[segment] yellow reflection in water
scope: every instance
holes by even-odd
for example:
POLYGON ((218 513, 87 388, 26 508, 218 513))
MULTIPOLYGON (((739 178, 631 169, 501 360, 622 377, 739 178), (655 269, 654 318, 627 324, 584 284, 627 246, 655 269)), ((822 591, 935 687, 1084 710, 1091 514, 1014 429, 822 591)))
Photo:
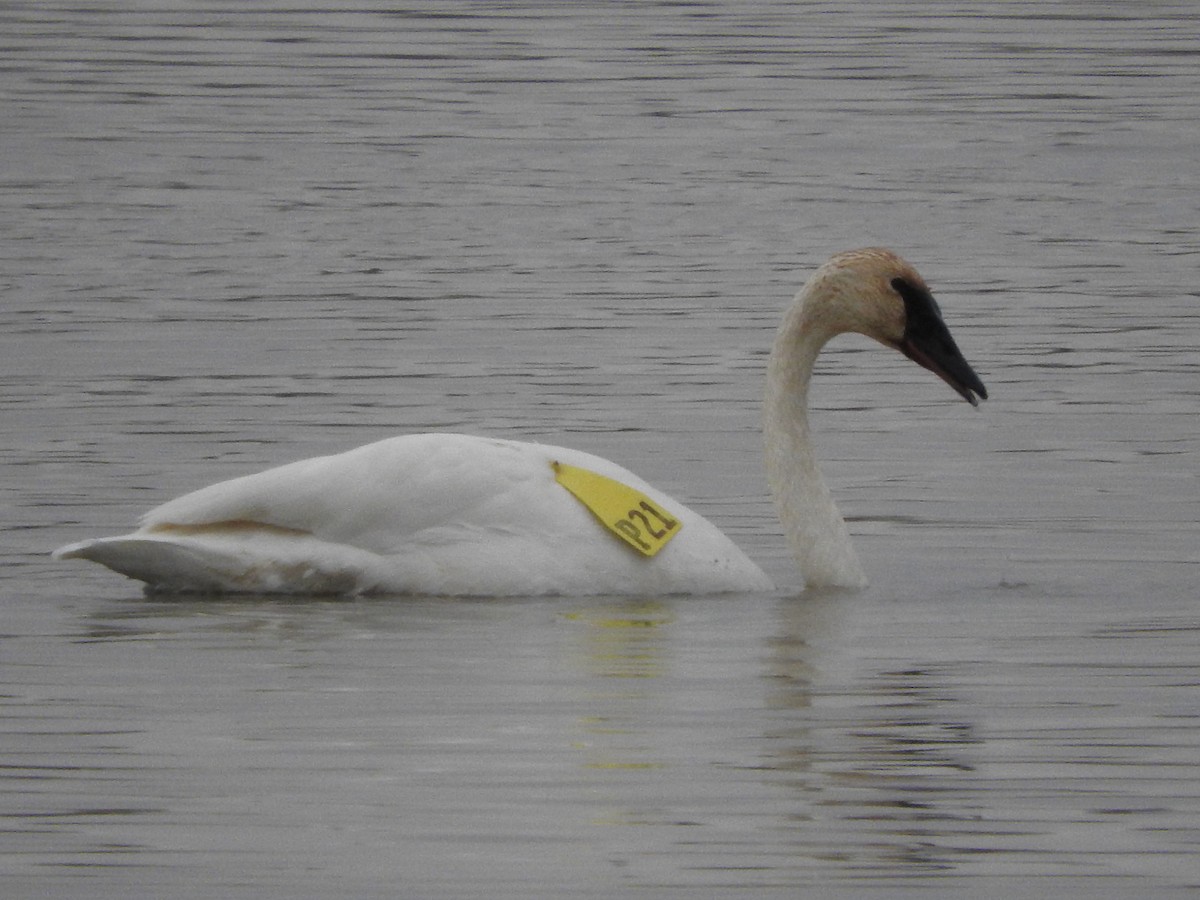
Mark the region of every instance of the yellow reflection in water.
POLYGON ((588 693, 583 702, 584 713, 577 720, 583 737, 573 745, 585 755, 584 769, 603 771, 659 770, 667 765, 653 750, 645 724, 656 720, 655 712, 661 693, 656 683, 668 673, 670 658, 666 643, 675 615, 665 602, 652 600, 610 602, 573 611, 565 618, 579 625, 577 661, 587 676, 588 693))

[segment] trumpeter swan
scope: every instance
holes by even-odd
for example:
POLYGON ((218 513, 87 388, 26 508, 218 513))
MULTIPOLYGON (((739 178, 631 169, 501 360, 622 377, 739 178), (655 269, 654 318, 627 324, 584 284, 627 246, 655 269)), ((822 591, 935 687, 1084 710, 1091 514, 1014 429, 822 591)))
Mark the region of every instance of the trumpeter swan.
MULTIPOLYGON (((419 434, 382 440, 341 454, 304 460, 203 488, 157 507, 132 534, 84 541, 57 549, 55 557, 89 559, 164 591, 312 593, 409 593, 454 595, 707 593, 770 590, 772 582, 734 543, 703 517, 611 461, 567 448, 454 434, 419 434)), ((889 250, 871 248, 836 254, 815 272, 785 314, 768 362, 764 420, 767 476, 780 518, 807 585, 859 587, 867 582, 841 517, 820 474, 809 438, 806 395, 816 356, 829 339, 842 332, 860 332, 898 350, 942 378, 973 406, 988 394, 959 351, 925 283, 913 268, 889 250)))

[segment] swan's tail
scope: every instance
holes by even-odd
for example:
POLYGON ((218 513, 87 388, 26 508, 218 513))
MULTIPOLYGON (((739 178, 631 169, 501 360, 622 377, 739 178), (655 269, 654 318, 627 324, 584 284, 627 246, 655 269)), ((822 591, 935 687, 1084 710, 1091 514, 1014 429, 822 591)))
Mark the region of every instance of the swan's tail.
MULTIPOLYGON (((133 534, 89 540, 61 547, 51 554, 58 559, 86 559, 103 565, 114 571, 145 583, 149 591, 171 593, 276 593, 347 594, 361 591, 366 587, 355 568, 330 560, 327 566, 314 561, 313 546, 297 547, 294 539, 288 542, 271 535, 259 535, 250 540, 147 533, 133 534)), ((318 546, 324 543, 310 537, 309 542, 318 546)))

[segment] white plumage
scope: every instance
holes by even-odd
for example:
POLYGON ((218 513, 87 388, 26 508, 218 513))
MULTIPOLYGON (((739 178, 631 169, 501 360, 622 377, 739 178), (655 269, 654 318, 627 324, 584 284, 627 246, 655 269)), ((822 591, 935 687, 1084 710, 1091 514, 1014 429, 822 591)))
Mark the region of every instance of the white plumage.
MULTIPOLYGON (((374 592, 460 595, 704 593, 771 590, 768 576, 709 521, 613 462, 568 448, 455 434, 420 434, 387 439, 332 456, 304 460, 207 487, 168 502, 148 513, 133 534, 80 542, 55 550, 56 557, 90 559, 165 591, 261 592, 305 594, 374 592), (636 489, 679 520, 678 533, 653 558, 639 555, 602 525, 597 517, 555 479, 555 462, 590 470, 636 489)), ((837 255, 815 273, 786 316, 771 356, 764 424, 768 473, 783 523, 808 583, 853 586, 866 583, 842 521, 819 474, 807 436, 807 383, 818 351, 836 332, 861 331, 899 349, 943 377, 970 401, 987 393, 955 348, 922 281, 910 267, 888 251, 866 250, 837 255), (928 340, 913 325, 915 320, 933 335, 928 340)))
POLYGON ((387 439, 332 456, 308 459, 207 487, 170 501, 147 514, 135 534, 86 542, 59 550, 60 556, 92 559, 163 589, 303 593, 381 592, 468 595, 706 592, 770 588, 770 582, 752 562, 711 523, 622 468, 599 457, 567 448, 436 432, 387 439), (602 528, 591 512, 555 481, 554 461, 589 469, 640 489, 681 520, 680 534, 652 559, 644 559, 602 528))

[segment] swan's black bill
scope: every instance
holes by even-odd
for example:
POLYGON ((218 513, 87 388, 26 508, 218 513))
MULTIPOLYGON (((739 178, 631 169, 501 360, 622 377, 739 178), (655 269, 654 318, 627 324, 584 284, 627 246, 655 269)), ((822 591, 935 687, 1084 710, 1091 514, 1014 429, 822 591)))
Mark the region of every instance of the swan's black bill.
POLYGON ((903 337, 895 346, 907 357, 940 377, 973 406, 977 407, 980 399, 987 399, 987 389, 962 355, 942 318, 939 307, 928 290, 897 277, 891 284, 905 301, 906 325, 903 337))

